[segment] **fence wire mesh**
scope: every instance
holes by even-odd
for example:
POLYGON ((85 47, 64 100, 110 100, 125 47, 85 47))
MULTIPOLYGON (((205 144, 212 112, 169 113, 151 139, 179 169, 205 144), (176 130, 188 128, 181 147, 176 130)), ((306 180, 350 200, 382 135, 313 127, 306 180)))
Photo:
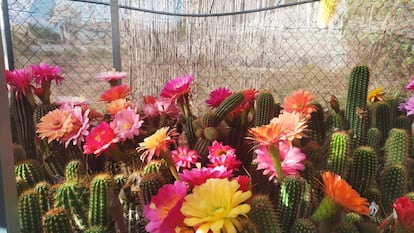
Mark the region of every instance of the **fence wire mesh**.
MULTIPOLYGON (((216 17, 186 17, 161 15, 121 8, 120 13, 123 70, 128 72, 130 77, 127 81, 133 88, 133 98, 145 95, 157 95, 164 84, 172 77, 188 74, 194 75, 193 102, 194 108, 201 110, 210 91, 218 87, 226 86, 235 91, 251 88, 271 90, 278 101, 295 89, 302 88, 313 92, 322 104, 326 104, 332 94, 342 97, 346 95, 349 74, 354 65, 367 64, 371 71, 371 88, 380 85, 387 89, 401 90, 409 77, 414 74, 414 26, 413 21, 414 3, 410 0, 349 0, 342 2, 336 15, 327 29, 319 29, 316 25, 319 2, 309 3, 253 13, 216 17)), ((61 66, 65 72, 65 85, 55 90, 55 95, 81 95, 94 102, 107 84, 95 81, 96 74, 112 68, 110 11, 109 6, 63 0, 14 0, 8 3, 16 68, 43 61, 61 66)), ((295 2, 295 0, 236 0, 232 1, 194 0, 119 0, 122 6, 177 13, 199 14, 243 11, 295 2)))

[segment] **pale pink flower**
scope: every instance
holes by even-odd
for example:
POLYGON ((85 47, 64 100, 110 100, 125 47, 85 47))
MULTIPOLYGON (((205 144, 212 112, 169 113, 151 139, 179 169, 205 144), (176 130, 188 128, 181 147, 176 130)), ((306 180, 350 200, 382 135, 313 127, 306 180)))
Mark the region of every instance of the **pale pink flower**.
POLYGON ((194 78, 193 77, 188 75, 183 75, 185 76, 176 77, 167 82, 162 90, 160 94, 160 96, 174 100, 175 100, 181 96, 187 95, 188 94, 190 90, 190 86, 194 78))
POLYGON ((71 108, 82 105, 87 104, 87 102, 86 98, 82 97, 74 96, 57 96, 56 99, 56 103, 62 108, 66 107, 67 106, 71 108))
POLYGON ((143 121, 140 117, 138 113, 135 113, 137 112, 129 107, 126 109, 124 109, 120 111, 115 114, 114 119, 110 124, 114 131, 120 139, 121 141, 125 141, 127 139, 132 139, 140 134, 140 129, 143 123, 143 121))
POLYGON ((184 216, 180 210, 184 201, 184 198, 187 194, 187 187, 185 183, 181 181, 175 181, 174 184, 167 184, 160 188, 157 194, 152 197, 150 203, 144 206, 144 215, 149 221, 144 229, 150 233, 174 233, 177 227, 183 226, 184 216))
POLYGON ((221 165, 225 166, 229 170, 233 171, 238 169, 241 164, 241 163, 237 158, 236 154, 236 150, 227 145, 223 145, 222 143, 215 140, 216 141, 213 141, 212 145, 208 147, 209 151, 209 153, 208 158, 211 164, 209 164, 210 167, 221 166, 221 165))
POLYGON ((127 77, 127 72, 121 72, 113 70, 113 71, 102 72, 97 75, 97 79, 103 81, 112 81, 121 80, 127 77))
POLYGON ((279 124, 281 128, 281 135, 280 139, 285 140, 291 142, 295 139, 301 139, 304 135, 303 133, 307 126, 306 123, 307 123, 307 119, 303 114, 296 112, 284 112, 277 117, 272 119, 270 123, 273 124, 279 124))
POLYGON ((208 99, 204 102, 210 107, 214 108, 218 106, 228 97, 232 94, 230 90, 226 87, 220 87, 214 90, 209 93, 209 99, 208 99))
POLYGON ((177 149, 171 151, 171 155, 176 166, 177 171, 179 171, 181 167, 182 168, 191 168, 197 161, 200 157, 197 151, 195 150, 191 150, 186 146, 180 146, 176 148, 177 149))
POLYGON ((179 109, 172 100, 167 98, 160 97, 155 100, 155 105, 160 115, 165 114, 170 120, 174 120, 178 119, 180 111, 179 109))
POLYGON ((73 145, 77 145, 79 142, 83 142, 85 137, 89 134, 88 127, 89 129, 89 119, 88 115, 90 111, 88 108, 84 113, 80 106, 76 106, 70 109, 67 108, 65 109, 71 113, 72 124, 73 124, 71 131, 67 132, 61 139, 61 142, 64 143, 65 147, 69 147, 67 146, 72 142, 73 145))
MULTIPOLYGON (((283 175, 291 175, 300 176, 299 171, 304 170, 304 166, 301 162, 307 157, 298 148, 291 146, 288 143, 282 142, 279 145, 279 153, 281 161, 281 164, 283 175)), ((277 173, 274 165, 270 155, 265 146, 261 146, 255 150, 257 157, 252 161, 258 164, 257 170, 264 170, 262 175, 269 175, 269 180, 271 180, 276 177, 277 177, 277 173)))
POLYGON ((203 184, 207 179, 212 178, 218 178, 222 179, 224 178, 228 178, 232 176, 232 171, 227 169, 225 166, 218 166, 213 168, 211 167, 207 168, 205 167, 201 167, 197 166, 199 167, 193 168, 190 170, 183 170, 183 172, 179 174, 179 178, 184 181, 188 182, 192 187, 203 184))

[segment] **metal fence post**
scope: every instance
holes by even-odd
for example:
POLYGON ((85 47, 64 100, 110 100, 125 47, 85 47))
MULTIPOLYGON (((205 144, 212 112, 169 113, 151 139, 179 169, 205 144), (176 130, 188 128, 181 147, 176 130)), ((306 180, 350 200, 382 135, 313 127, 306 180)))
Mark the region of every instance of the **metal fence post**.
MULTIPOLYGON (((0 232, 19 232, 19 222, 16 185, 14 171, 14 158, 12 149, 12 145, 9 108, 7 90, 5 79, 4 57, 1 55, 0 62, 0 110, 1 108, 0 116, 0 232)), ((3 47, 0 46, 0 54, 3 54, 3 47)), ((0 42, 2 37, 0 36, 0 42)))
POLYGON ((120 43, 120 39, 119 18, 119 5, 118 0, 110 0, 111 21, 112 31, 112 50, 113 66, 117 71, 121 71, 122 67, 121 66, 121 58, 120 43))
POLYGON ((14 69, 14 60, 12 42, 11 37, 10 22, 8 4, 7 0, 2 0, 2 6, 1 4, 2 10, 2 28, 1 32, 3 39, 4 37, 3 46, 6 50, 1 53, 5 52, 4 54, 6 58, 8 59, 2 63, 6 64, 6 68, 10 70, 14 69))

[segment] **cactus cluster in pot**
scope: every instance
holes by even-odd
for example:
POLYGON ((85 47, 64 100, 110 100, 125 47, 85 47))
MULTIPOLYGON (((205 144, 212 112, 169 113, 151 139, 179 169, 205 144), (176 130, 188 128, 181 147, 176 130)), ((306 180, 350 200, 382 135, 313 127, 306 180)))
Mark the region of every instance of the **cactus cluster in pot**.
MULTIPOLYGON (((341 104, 334 95, 327 107, 308 91, 300 89, 280 99, 273 91, 250 89, 233 91, 223 86, 212 91, 206 101, 206 112, 196 115, 192 109, 193 76, 176 77, 167 82, 158 96, 144 96, 140 101, 131 99, 131 88, 126 84, 115 85, 114 80, 122 79, 127 74, 113 71, 100 74, 100 79, 109 83, 110 87, 99 97, 106 107, 102 114, 90 107, 85 100, 73 97, 37 105, 33 119, 38 158, 22 158, 21 148, 16 147, 16 181, 19 197, 21 232, 161 232, 232 233, 255 232, 260 233, 283 232, 410 232, 414 230, 413 173, 414 162, 410 100, 388 95, 379 88, 369 92, 370 74, 367 66, 355 66, 349 76, 347 99, 341 104)), ((406 89, 413 90, 411 82, 406 89)))

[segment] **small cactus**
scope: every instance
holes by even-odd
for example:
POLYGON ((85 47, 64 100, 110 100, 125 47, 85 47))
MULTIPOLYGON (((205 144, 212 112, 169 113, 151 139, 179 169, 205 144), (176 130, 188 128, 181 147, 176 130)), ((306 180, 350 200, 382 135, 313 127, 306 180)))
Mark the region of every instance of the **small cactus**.
POLYGON ((107 226, 111 221, 110 205, 111 197, 113 190, 114 183, 113 178, 108 174, 102 173, 96 175, 92 180, 90 184, 90 196, 88 217, 90 226, 100 225, 101 226, 107 226))
POLYGON ((69 162, 68 162, 65 168, 65 179, 68 181, 78 182, 85 174, 81 162, 78 160, 73 160, 69 162))
POLYGON ((278 218, 276 213, 273 207, 273 205, 268 196, 256 194, 251 197, 250 202, 251 209, 248 215, 252 221, 256 224, 259 233, 278 233, 282 232, 280 227, 278 218))
POLYGON ((73 233, 74 231, 71 225, 71 223, 67 213, 65 209, 63 208, 54 208, 49 211, 43 216, 42 225, 43 225, 44 233, 73 233))
POLYGON ((401 129, 393 128, 390 132, 384 146, 385 152, 385 166, 390 166, 396 164, 403 164, 407 158, 408 157, 409 149, 409 141, 408 134, 405 129, 401 129))
POLYGON ((18 209, 19 207, 19 217, 20 223, 21 233, 34 233, 34 232, 38 233, 42 232, 41 217, 41 210, 39 202, 39 197, 37 193, 33 189, 29 189, 21 194, 19 198, 18 209))
POLYGON ((374 127, 379 129, 381 133, 383 139, 387 139, 389 132, 391 128, 391 110, 389 105, 384 101, 379 101, 373 104, 371 115, 371 127, 374 127))
POLYGON ((365 191, 371 187, 375 179, 377 172, 377 156, 375 152, 372 148, 364 146, 359 146, 354 152, 350 168, 349 175, 349 183, 356 191, 362 195, 365 191))
POLYGON ((257 100, 257 104, 255 116, 255 126, 259 126, 269 124, 271 119, 274 117, 275 113, 275 103, 273 95, 268 91, 263 91, 258 94, 257 100))
POLYGON ((376 151, 378 152, 381 148, 380 149, 382 138, 382 137, 381 133, 379 129, 374 127, 371 127, 367 132, 367 140, 366 145, 372 148, 376 151))
POLYGON ((40 181, 44 180, 41 167, 39 163, 36 160, 30 159, 26 160, 25 160, 18 162, 15 166, 15 175, 22 178, 28 185, 30 187, 34 187, 36 183, 40 182, 40 181))
POLYGON ((39 202, 42 213, 43 214, 48 211, 51 207, 53 202, 51 197, 50 194, 50 189, 51 185, 43 180, 35 185, 34 190, 38 195, 39 199, 39 202))
POLYGON ((345 131, 339 131, 332 134, 329 146, 329 153, 328 158, 327 165, 326 169, 332 171, 332 172, 345 177, 348 159, 350 155, 351 151, 350 145, 351 143, 350 139, 348 135, 345 131))
POLYGON ((317 228, 312 220, 307 218, 298 218, 293 225, 290 232, 293 233, 317 233, 317 228))
POLYGON ((395 199, 403 195, 407 192, 407 169, 402 165, 396 164, 398 165, 392 165, 388 167, 384 168, 383 174, 380 178, 380 184, 382 199, 382 205, 384 210, 386 214, 390 214, 392 211, 391 207, 395 199))

